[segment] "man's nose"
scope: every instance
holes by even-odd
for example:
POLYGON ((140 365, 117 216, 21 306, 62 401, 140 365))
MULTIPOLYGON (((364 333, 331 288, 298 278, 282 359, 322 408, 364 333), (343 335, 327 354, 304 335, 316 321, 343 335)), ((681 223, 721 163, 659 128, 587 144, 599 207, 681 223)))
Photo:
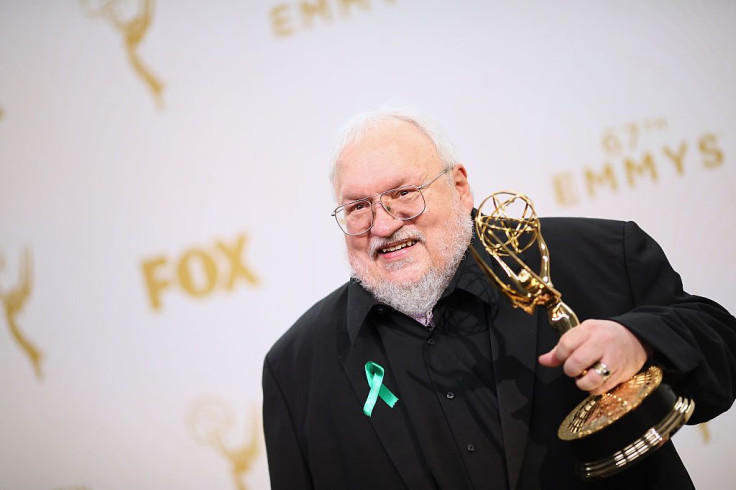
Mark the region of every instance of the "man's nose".
POLYGON ((374 221, 373 226, 371 229, 371 233, 376 236, 384 237, 388 237, 404 225, 404 221, 397 219, 390 215, 382 205, 377 202, 374 209, 374 221))

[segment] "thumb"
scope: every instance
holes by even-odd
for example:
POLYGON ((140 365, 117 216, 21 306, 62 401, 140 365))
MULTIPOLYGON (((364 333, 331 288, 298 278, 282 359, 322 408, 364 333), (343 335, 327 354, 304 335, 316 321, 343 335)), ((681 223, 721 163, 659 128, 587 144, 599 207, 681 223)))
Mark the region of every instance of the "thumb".
POLYGON ((540 364, 547 367, 556 367, 561 365, 562 361, 559 360, 556 355, 556 347, 548 352, 542 355, 538 358, 540 364))

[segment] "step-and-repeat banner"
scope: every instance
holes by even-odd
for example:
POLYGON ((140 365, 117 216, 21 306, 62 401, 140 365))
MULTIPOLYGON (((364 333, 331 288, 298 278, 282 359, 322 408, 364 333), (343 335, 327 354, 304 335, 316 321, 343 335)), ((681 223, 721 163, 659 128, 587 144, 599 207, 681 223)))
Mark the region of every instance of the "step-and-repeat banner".
MULTIPOLYGON (((327 176, 329 155, 339 126, 354 113, 387 105, 411 108, 436 120, 454 142, 469 172, 477 202, 493 191, 511 187, 532 196, 541 215, 578 215, 635 220, 662 244, 689 291, 709 296, 735 311, 736 239, 736 3, 727 0, 694 2, 638 1, 244 0, 0 0, 0 430, 0 488, 13 490, 202 489, 264 489, 269 488, 260 414, 262 359, 270 346, 310 305, 347 279, 342 235, 330 215, 334 205, 327 176)), ((715 490, 736 479, 736 413, 732 410, 705 425, 683 429, 674 439, 699 488, 715 490)))

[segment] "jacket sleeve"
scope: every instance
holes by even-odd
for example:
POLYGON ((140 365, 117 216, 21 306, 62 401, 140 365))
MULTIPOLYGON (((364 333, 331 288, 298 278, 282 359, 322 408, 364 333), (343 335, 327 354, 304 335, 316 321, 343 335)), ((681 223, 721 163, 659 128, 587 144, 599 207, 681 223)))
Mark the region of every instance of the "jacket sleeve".
POLYGON ((695 410, 689 422, 694 424, 706 421, 729 409, 736 395, 736 319, 722 307, 709 299, 690 295, 684 292, 679 274, 673 270, 660 246, 634 223, 630 222, 624 226, 623 249, 634 309, 611 319, 624 325, 649 344, 653 351, 651 361, 663 369, 665 380, 679 396, 689 397, 695 400, 695 410))
POLYGON ((269 471, 272 490, 302 490, 313 489, 312 479, 305 457, 300 446, 288 404, 270 366, 268 356, 264 363, 262 383, 264 399, 263 404, 263 416, 264 430, 269 471))

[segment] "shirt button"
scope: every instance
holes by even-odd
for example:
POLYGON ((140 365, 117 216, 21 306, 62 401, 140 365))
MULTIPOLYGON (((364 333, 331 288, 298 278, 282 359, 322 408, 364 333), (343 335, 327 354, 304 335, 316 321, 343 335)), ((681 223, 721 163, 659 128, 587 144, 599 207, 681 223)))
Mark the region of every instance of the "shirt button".
POLYGON ((376 309, 379 314, 383 314, 385 311, 385 307, 382 305, 380 305, 376 307, 376 309))
POLYGON ((474 444, 470 443, 468 444, 467 444, 466 448, 468 452, 474 452, 476 448, 475 448, 474 444))
POLYGON ((449 399, 453 399, 455 396, 456 395, 452 392, 448 392, 447 391, 446 396, 449 399))
POLYGON ((428 345, 432 346, 436 344, 436 343, 435 339, 431 338, 427 340, 428 345))

